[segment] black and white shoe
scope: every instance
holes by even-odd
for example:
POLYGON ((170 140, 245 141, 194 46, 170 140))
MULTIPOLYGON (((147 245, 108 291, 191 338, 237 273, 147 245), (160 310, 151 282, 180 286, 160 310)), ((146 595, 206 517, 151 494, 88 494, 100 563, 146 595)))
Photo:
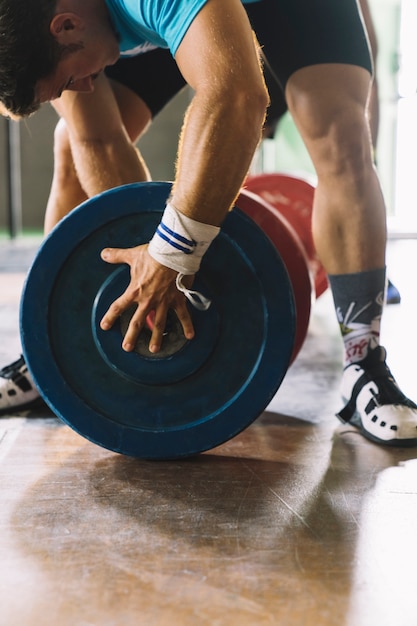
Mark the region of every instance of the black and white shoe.
POLYGON ((417 445, 417 405, 405 396, 398 386, 386 363, 386 350, 380 346, 370 351, 366 358, 360 362, 348 365, 344 370, 341 389, 343 398, 346 403, 345 407, 336 416, 344 423, 348 423, 357 427, 365 437, 375 442, 387 445, 406 447, 417 445))
POLYGON ((27 368, 23 355, 18 360, 0 370, 0 415, 8 414, 12 415, 17 412, 39 406, 42 402, 40 395, 27 368))

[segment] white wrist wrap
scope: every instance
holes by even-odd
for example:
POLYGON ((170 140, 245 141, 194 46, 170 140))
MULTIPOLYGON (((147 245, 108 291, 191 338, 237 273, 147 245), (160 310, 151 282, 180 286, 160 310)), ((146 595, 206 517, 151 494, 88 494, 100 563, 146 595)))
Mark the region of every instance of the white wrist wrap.
POLYGON ((149 244, 148 252, 156 261, 184 275, 193 275, 199 270, 202 258, 213 240, 220 231, 219 227, 202 223, 194 220, 177 211, 171 204, 167 204, 161 221, 154 235, 149 244))

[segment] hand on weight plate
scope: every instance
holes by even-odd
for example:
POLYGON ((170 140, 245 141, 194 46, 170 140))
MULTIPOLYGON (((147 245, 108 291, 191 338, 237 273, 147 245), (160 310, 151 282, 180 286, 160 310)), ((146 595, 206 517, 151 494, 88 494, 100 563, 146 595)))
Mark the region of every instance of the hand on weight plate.
POLYGON ((114 301, 102 319, 100 325, 103 330, 110 329, 123 312, 136 303, 137 308, 131 319, 130 323, 122 344, 123 349, 128 352, 133 350, 139 335, 146 323, 146 317, 153 310, 155 314, 149 348, 150 352, 155 353, 161 348, 168 310, 173 308, 181 324, 186 339, 192 339, 194 335, 194 329, 184 295, 178 291, 175 283, 177 272, 158 263, 148 254, 148 244, 130 248, 105 248, 101 254, 103 260, 109 263, 116 264, 124 263, 130 265, 130 284, 124 293, 114 301))

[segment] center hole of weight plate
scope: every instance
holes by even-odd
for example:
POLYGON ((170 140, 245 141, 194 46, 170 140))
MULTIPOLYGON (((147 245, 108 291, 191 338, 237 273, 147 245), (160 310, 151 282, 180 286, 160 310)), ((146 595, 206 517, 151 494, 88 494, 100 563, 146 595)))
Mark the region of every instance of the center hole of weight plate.
MULTIPOLYGON (((152 312, 147 318, 147 322, 141 332, 134 347, 134 351, 143 356, 154 358, 166 358, 171 356, 178 352, 187 342, 183 332, 181 324, 176 314, 173 310, 169 310, 168 312, 161 350, 156 354, 149 352, 149 344, 152 332, 151 329, 153 322, 153 317, 152 312)), ((125 336, 131 319, 137 309, 136 305, 126 310, 120 317, 120 327, 123 337, 125 336)))

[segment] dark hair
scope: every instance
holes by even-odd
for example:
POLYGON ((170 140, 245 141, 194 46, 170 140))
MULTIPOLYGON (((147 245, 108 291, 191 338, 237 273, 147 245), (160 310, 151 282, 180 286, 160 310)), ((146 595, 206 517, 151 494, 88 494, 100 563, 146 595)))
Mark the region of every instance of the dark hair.
POLYGON ((18 117, 28 116, 40 108, 40 104, 35 98, 35 88, 37 81, 53 73, 64 51, 49 31, 49 26, 55 12, 56 0, 0 0, 0 100, 8 111, 18 117))

